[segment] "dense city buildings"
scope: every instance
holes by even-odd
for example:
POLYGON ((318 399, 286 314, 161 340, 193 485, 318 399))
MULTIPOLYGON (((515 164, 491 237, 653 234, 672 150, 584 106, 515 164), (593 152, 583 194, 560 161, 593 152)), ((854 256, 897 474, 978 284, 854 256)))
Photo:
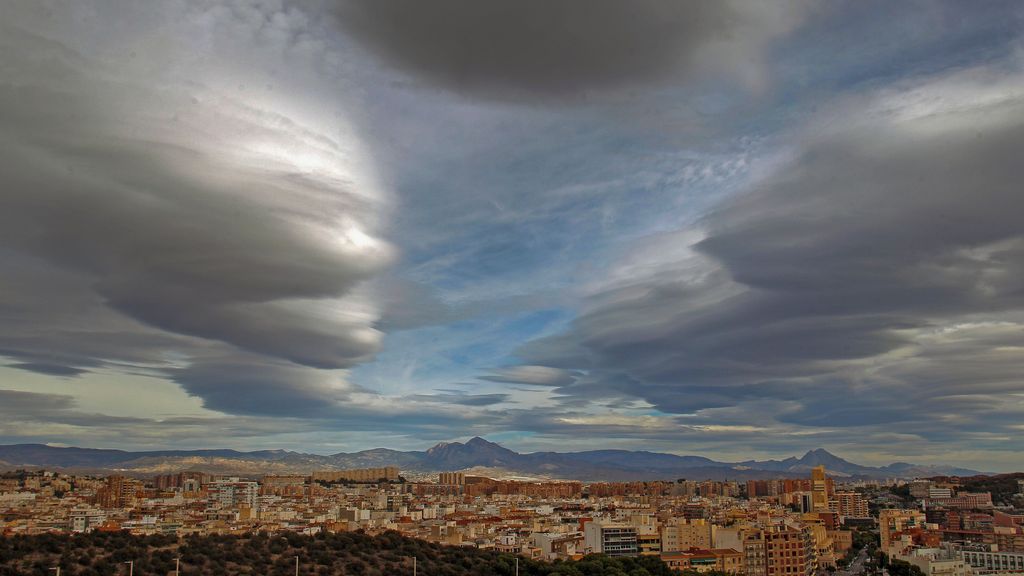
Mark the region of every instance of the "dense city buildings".
POLYGON ((387 467, 330 471, 321 471, 312 473, 312 480, 316 482, 338 482, 347 481, 362 482, 395 481, 399 480, 399 468, 392 466, 387 467))
POLYGON ((919 500, 920 509, 882 509, 879 514, 881 550, 890 558, 904 561, 915 566, 928 576, 963 576, 967 574, 1024 574, 1024 514, 1013 508, 996 510, 990 493, 981 493, 964 490, 955 482, 938 482, 931 480, 917 480, 909 484, 908 491, 912 497, 919 500))
POLYGON ((672 569, 702 572, 715 571, 747 576, 821 576, 840 567, 841 560, 854 550, 854 530, 878 532, 881 553, 916 566, 927 576, 1009 575, 1020 571, 1024 558, 1024 512, 994 504, 990 494, 967 490, 954 482, 913 481, 900 489, 925 495, 902 501, 877 483, 848 482, 838 487, 823 467, 811 470, 809 477, 744 482, 704 481, 597 482, 504 480, 453 470, 407 482, 395 467, 252 477, 223 476, 187 471, 144 479, 118 475, 95 477, 38 471, 6 473, 0 480, 0 507, 3 535, 108 531, 169 535, 295 532, 307 534, 360 530, 373 534, 391 530, 436 543, 488 549, 540 559, 578 558, 591 552, 617 556, 655 556, 672 569))

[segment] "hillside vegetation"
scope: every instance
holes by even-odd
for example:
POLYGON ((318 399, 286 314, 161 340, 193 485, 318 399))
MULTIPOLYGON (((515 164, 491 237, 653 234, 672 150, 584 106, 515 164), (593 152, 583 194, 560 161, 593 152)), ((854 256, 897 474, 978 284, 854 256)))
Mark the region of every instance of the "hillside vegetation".
MULTIPOLYGON (((412 573, 412 557, 417 558, 417 573, 424 576, 512 576, 515 572, 515 556, 468 547, 446 546, 403 537, 395 531, 375 536, 354 533, 327 533, 310 536, 295 534, 276 535, 260 534, 232 536, 197 536, 181 539, 171 536, 132 536, 126 533, 104 533, 0 537, 0 576, 29 575, 47 576, 55 573, 49 569, 60 566, 62 576, 90 576, 128 574, 127 561, 134 561, 134 574, 140 576, 173 574, 176 557, 180 557, 182 576, 231 575, 272 575, 289 576, 295 573, 295 557, 299 556, 299 574, 306 576, 318 575, 397 576, 412 573)), ((578 561, 548 562, 520 559, 519 572, 522 576, 667 576, 675 574, 656 557, 624 558, 590 555, 578 561)))

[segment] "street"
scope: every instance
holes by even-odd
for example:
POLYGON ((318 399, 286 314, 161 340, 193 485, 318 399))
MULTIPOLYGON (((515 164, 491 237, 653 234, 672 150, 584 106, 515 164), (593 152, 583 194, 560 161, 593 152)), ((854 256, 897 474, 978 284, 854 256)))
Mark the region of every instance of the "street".
POLYGON ((867 558, 867 548, 863 548, 858 554, 853 561, 845 570, 836 571, 836 576, 857 576, 863 573, 864 569, 864 565, 867 558))

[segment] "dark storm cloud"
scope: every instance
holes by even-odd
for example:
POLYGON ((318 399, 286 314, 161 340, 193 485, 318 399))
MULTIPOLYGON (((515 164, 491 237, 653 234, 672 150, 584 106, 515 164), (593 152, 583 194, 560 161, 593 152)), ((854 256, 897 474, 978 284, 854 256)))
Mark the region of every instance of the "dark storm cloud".
POLYGON ((872 379, 885 387, 849 387, 839 381, 823 383, 817 394, 808 394, 799 408, 782 414, 781 420, 799 425, 843 427, 898 421, 927 430, 929 439, 958 442, 965 433, 1006 433, 1019 423, 1024 415, 1024 403, 1017 399, 1024 388, 1024 358, 1019 352, 1024 342, 1024 318, 1014 314, 999 321, 960 324, 944 330, 928 330, 914 339, 907 358, 881 363, 872 372, 872 379), (835 397, 844 397, 848 402, 836 403, 835 397))
POLYGON ((0 284, 0 313, 3 329, 0 333, 0 355, 20 360, 13 367, 38 372, 42 369, 70 376, 83 373, 113 363, 132 369, 160 365, 167 361, 166 352, 176 350, 182 352, 205 348, 206 344, 147 327, 132 319, 111 311, 93 289, 95 281, 93 277, 60 267, 28 254, 0 250, 0 269, 5 280, 0 284))
MULTIPOLYGON (((137 11, 130 5, 52 12, 44 4, 15 4, 0 28, 3 71, 0 87, 0 172, 3 176, 0 225, 0 354, 12 360, 7 366, 57 376, 73 376, 102 367, 154 375, 171 374, 217 409, 250 413, 252 401, 275 399, 277 408, 319 406, 338 400, 337 389, 346 388, 337 373, 311 370, 345 368, 371 358, 380 346, 376 304, 358 289, 391 262, 391 247, 372 236, 385 200, 361 160, 360 146, 343 122, 320 125, 310 106, 288 106, 259 94, 238 94, 237 79, 258 79, 281 58, 302 56, 302 46, 275 32, 307 25, 301 13, 278 14, 272 6, 225 12, 184 5, 164 6, 168 13, 137 11), (183 45, 170 50, 143 32, 156 25, 165 34, 165 22, 173 22, 179 34, 257 46, 247 54, 221 44, 201 49, 183 45), (251 352, 254 366, 269 366, 244 384, 225 377, 215 359, 240 354, 239 349, 251 352), (106 26, 131 20, 118 39, 93 34, 97 18, 106 26), (164 19, 176 10, 189 12, 185 17, 164 19), (215 389, 217 383, 246 390, 215 389)), ((276 75, 315 92, 323 75, 312 56, 276 75)))
MULTIPOLYGON (((202 181, 225 167, 169 145, 93 134, 88 149, 82 149, 88 128, 47 116, 47 107, 38 104, 56 94, 44 92, 27 101, 11 90, 0 94, 2 105, 23 120, 35 115, 32 135, 11 133, 0 142, 3 153, 0 168, 7 174, 2 225, 5 245, 95 277, 95 290, 114 308, 143 321, 171 331, 226 341, 244 348, 318 366, 348 366, 373 351, 374 344, 355 334, 346 342, 345 323, 322 314, 327 326, 310 325, 295 300, 341 296, 372 274, 377 265, 316 238, 315 232, 304 232, 294 216, 272 213, 259 196, 239 198, 220 178, 202 181), (270 328, 283 332, 270 338, 270 328)), ((287 194, 291 187, 268 173, 239 173, 231 185, 287 194)))
POLYGON ((721 422, 724 408, 737 407, 744 418, 757 420, 762 401, 779 400, 770 416, 777 423, 819 427, 877 426, 903 420, 930 440, 954 440, 957 432, 1004 434, 1024 413, 1021 403, 1003 402, 998 418, 989 416, 1001 395, 1024 392, 1019 351, 1024 344, 1020 311, 1024 305, 1024 199, 1020 192, 1024 169, 1018 154, 1024 147, 1024 102, 1013 85, 993 87, 982 73, 981 78, 959 78, 905 102, 878 118, 805 135, 807 142, 796 156, 747 194, 720 207, 702 222, 706 236, 694 244, 690 232, 657 236, 629 263, 649 272, 617 280, 591 298, 590 306, 569 332, 524 346, 519 352, 529 363, 588 370, 587 380, 558 390, 572 398, 638 396, 668 413, 691 414, 709 410, 691 423, 721 422), (971 92, 982 104, 945 102, 946 93, 971 92), (965 403, 963 395, 983 395, 965 403))
POLYGON ((286 363, 269 361, 249 354, 201 359, 184 368, 169 371, 169 376, 190 394, 202 398, 205 407, 234 414, 265 415, 301 414, 312 419, 329 413, 348 399, 349 387, 345 385, 341 375, 335 373, 309 370, 286 363))
POLYGON ((343 29, 387 61, 439 85, 459 91, 479 92, 506 98, 511 94, 557 95, 710 72, 750 77, 757 75, 758 61, 770 40, 790 30, 799 20, 802 7, 800 2, 775 2, 770 6, 754 2, 710 0, 557 0, 545 2, 506 0, 445 0, 426 2, 416 0, 338 1, 337 18, 343 29))
POLYGON ((175 417, 159 419, 115 416, 83 411, 73 397, 67 395, 5 390, 0 390, 0 442, 61 442, 72 445, 93 445, 97 443, 125 448, 148 446, 162 448, 179 441, 191 442, 195 445, 208 446, 212 430, 221 441, 271 434, 308 432, 323 428, 324 422, 293 418, 215 417, 175 417))
MULTIPOLYGON (((380 422, 403 411, 346 382, 345 368, 371 358, 380 346, 379 304, 365 286, 393 260, 391 247, 374 236, 387 202, 344 119, 317 108, 315 94, 329 87, 333 107, 336 76, 316 65, 331 54, 322 47, 295 40, 315 36, 303 12, 253 5, 226 12, 196 4, 164 5, 157 11, 136 11, 131 3, 48 13, 44 4, 12 6, 11 18, 0 24, 4 72, 0 84, 0 169, 4 184, 0 202, 0 351, 8 367, 68 378, 90 372, 145 375, 172 380, 210 409, 242 416, 165 424, 76 411, 74 407, 20 412, 34 428, 5 427, 7 435, 67 433, 68 427, 147 428, 134 438, 208 438, 210 429, 235 426, 238 436, 321 429, 379 429, 380 422), (242 81, 260 86, 271 80, 294 88, 287 99, 256 90, 240 93, 242 81), (104 30, 113 22, 131 23, 117 38, 91 37, 90 23, 104 30), (158 36, 165 33, 196 38, 196 45, 161 46, 158 36), (305 417, 316 425, 270 425, 269 419, 305 417)), ((460 419, 440 405, 418 404, 408 426, 442 430, 442 422, 460 419)))

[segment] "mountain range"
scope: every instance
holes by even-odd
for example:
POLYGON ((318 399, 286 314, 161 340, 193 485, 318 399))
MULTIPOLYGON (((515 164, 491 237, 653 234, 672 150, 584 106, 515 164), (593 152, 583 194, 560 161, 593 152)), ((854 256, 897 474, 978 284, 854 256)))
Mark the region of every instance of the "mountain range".
POLYGON ((227 449, 197 450, 130 451, 51 446, 42 444, 0 445, 0 468, 41 468, 100 473, 115 471, 136 475, 167 473, 185 470, 198 470, 212 473, 251 475, 290 473, 307 473, 313 470, 398 466, 403 472, 417 473, 484 468, 498 475, 522 475, 590 481, 615 481, 669 479, 727 479, 740 480, 806 476, 814 466, 824 465, 829 474, 836 477, 861 478, 923 477, 941 475, 972 476, 981 472, 949 466, 927 466, 899 463, 876 467, 854 464, 820 448, 809 451, 801 457, 762 461, 722 462, 699 456, 683 456, 643 451, 609 450, 519 453, 478 437, 465 442, 442 442, 425 451, 405 451, 374 449, 351 453, 321 455, 279 450, 244 452, 227 449))

